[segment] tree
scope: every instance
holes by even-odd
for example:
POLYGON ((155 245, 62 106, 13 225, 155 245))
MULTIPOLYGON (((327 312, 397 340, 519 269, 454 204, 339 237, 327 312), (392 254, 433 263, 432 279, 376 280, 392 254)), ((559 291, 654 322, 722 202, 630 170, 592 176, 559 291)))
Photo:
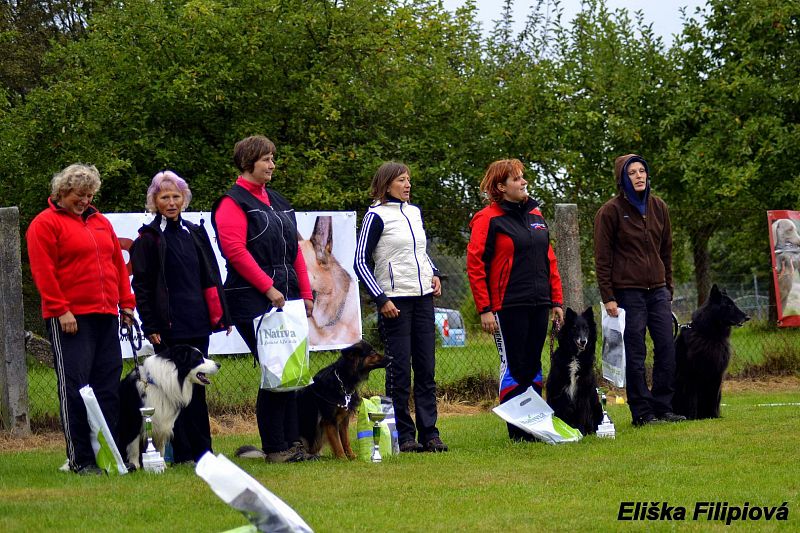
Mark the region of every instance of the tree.
POLYGON ((706 11, 687 21, 682 35, 671 52, 680 66, 680 78, 670 93, 669 114, 662 122, 662 141, 666 149, 666 172, 675 178, 669 183, 669 198, 684 214, 681 221, 691 240, 699 304, 703 302, 710 288, 712 275, 731 270, 769 272, 766 240, 765 210, 797 206, 800 199, 800 91, 797 83, 800 72, 800 2, 793 0, 711 0, 706 11), (711 261, 715 249, 720 262, 714 266, 711 261))

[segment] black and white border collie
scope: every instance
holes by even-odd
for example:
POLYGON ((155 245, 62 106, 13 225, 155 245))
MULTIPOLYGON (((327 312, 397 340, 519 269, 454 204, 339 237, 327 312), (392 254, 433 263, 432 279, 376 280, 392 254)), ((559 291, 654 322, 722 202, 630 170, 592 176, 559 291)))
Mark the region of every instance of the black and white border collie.
POLYGON ((192 398, 193 385, 198 384, 204 386, 210 384, 208 376, 218 373, 220 364, 204 357, 201 351, 189 345, 177 345, 167 350, 149 357, 138 367, 133 369, 120 383, 119 393, 120 399, 120 417, 118 423, 118 447, 125 461, 140 469, 140 456, 143 451, 144 421, 140 411, 141 407, 153 407, 156 411, 152 417, 152 434, 154 446, 163 456, 166 444, 172 437, 174 424, 181 410, 189 404, 192 398))

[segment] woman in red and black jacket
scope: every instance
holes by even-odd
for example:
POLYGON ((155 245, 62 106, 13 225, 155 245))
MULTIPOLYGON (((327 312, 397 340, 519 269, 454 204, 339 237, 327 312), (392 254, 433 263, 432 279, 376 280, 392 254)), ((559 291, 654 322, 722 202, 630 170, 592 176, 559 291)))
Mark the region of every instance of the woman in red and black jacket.
MULTIPOLYGON (((542 387, 541 355, 551 314, 554 320, 563 321, 561 281, 554 253, 549 241, 549 230, 536 201, 529 197, 522 163, 516 159, 494 161, 488 168, 480 186, 481 191, 489 197, 490 205, 475 214, 470 224, 471 236, 467 251, 467 270, 476 307, 484 330, 494 334, 500 358, 500 403, 525 392, 531 385, 540 395, 542 387)), ((530 440, 526 433, 508 424, 510 438, 530 440)))

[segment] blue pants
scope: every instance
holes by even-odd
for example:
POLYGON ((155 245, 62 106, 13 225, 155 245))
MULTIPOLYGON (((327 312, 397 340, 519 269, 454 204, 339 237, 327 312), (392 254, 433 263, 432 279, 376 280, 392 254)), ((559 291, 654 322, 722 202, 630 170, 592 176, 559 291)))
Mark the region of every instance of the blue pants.
POLYGON ((615 289, 614 293, 618 306, 626 310, 624 338, 626 361, 626 390, 633 420, 637 420, 649 414, 659 416, 672 410, 672 402, 676 367, 673 335, 670 293, 666 287, 651 290, 639 289, 615 289), (645 369, 646 349, 645 339, 646 329, 650 332, 654 347, 652 387, 648 388, 646 381, 645 369))
POLYGON ((435 371, 435 329, 433 299, 432 295, 416 297, 395 297, 390 299, 401 313, 397 318, 387 318, 378 313, 378 327, 385 346, 386 354, 394 358, 386 370, 386 394, 392 398, 395 414, 399 443, 416 440, 425 445, 432 437, 440 436, 436 426, 437 418, 435 371), (411 371, 413 367, 414 383, 413 389, 416 418, 416 428, 410 414, 409 403, 411 389, 411 371))
POLYGON ((60 405, 60 416, 65 437, 67 457, 71 468, 75 470, 84 466, 96 464, 90 437, 90 429, 85 405, 79 391, 85 385, 91 385, 109 429, 116 439, 117 421, 119 417, 119 386, 122 368, 122 360, 118 329, 119 325, 117 316, 110 314, 75 315, 78 328, 76 334, 67 334, 61 331, 58 318, 47 319, 47 327, 52 345, 60 405))

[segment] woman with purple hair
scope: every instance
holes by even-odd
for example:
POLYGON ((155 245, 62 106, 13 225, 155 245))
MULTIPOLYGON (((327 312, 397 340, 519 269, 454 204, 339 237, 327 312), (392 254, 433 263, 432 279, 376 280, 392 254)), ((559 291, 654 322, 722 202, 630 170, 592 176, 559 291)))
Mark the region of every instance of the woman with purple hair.
MULTIPOLYGON (((131 250, 131 262, 133 270, 132 286, 136 296, 143 330, 157 353, 177 344, 189 344, 207 355, 210 335, 214 331, 231 330, 219 268, 207 233, 204 227, 183 219, 180 214, 190 203, 192 195, 186 181, 172 171, 166 170, 155 175, 147 192, 146 209, 156 216, 151 223, 142 226, 131 250)), ((209 420, 204 387, 194 384, 192 400, 181 412, 175 423, 172 443, 174 463, 196 461, 207 451, 212 451, 209 420)))

